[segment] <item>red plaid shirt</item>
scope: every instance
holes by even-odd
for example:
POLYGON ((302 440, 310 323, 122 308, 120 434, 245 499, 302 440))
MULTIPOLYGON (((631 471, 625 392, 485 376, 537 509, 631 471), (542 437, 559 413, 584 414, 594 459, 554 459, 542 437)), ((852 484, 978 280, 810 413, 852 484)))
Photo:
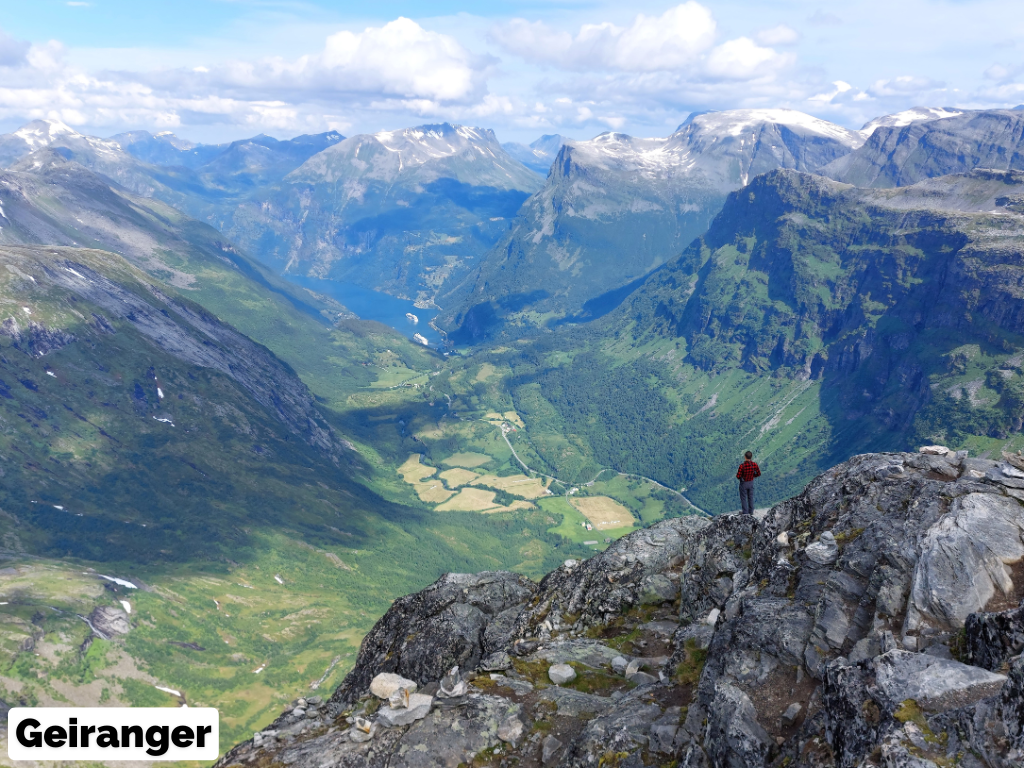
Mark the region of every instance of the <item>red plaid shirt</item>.
POLYGON ((736 476, 736 478, 742 481, 750 481, 757 477, 761 474, 758 466, 755 462, 747 460, 742 463, 739 467, 736 476))

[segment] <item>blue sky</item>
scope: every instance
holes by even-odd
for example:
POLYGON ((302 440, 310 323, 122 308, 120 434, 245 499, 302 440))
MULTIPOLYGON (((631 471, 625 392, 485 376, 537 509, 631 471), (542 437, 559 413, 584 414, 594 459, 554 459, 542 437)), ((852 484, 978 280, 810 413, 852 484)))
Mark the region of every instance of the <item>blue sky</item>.
POLYGON ((876 116, 915 106, 1006 107, 1024 103, 1024 11, 1021 3, 1004 0, 852 0, 843 4, 782 0, 770 3, 741 0, 670 2, 458 2, 285 2, 238 0, 157 2, 36 0, 16 3, 5 0, 0 8, 0 130, 10 130, 35 117, 58 118, 84 132, 106 135, 133 128, 170 131, 198 141, 223 141, 264 132, 279 137, 335 129, 348 135, 445 120, 493 128, 502 140, 529 141, 546 132, 584 139, 610 129, 648 136, 668 134, 693 110, 789 106, 855 129, 876 116))

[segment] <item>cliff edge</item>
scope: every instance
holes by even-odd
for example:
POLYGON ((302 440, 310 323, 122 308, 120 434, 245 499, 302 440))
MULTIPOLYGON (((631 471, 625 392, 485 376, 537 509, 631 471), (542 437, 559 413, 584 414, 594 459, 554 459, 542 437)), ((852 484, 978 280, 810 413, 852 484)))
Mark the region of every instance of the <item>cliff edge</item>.
POLYGON ((671 519, 622 539, 588 561, 568 561, 537 584, 513 573, 447 574, 422 592, 399 599, 366 637, 353 669, 327 702, 315 697, 297 700, 270 726, 223 756, 217 767, 286 765, 298 768, 397 766, 498 766, 747 768, 753 766, 810 766, 916 768, 951 765, 1008 768, 1024 760, 1024 459, 980 460, 934 447, 915 453, 859 455, 816 478, 800 495, 773 508, 762 518, 734 516, 671 519))

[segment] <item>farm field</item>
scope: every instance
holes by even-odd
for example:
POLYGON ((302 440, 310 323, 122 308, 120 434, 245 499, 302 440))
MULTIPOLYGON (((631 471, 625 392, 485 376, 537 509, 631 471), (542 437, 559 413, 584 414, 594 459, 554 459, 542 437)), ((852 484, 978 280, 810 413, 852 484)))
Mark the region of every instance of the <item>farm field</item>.
POLYGON ((570 498, 570 504, 574 507, 584 516, 591 521, 596 529, 601 531, 632 527, 633 517, 629 510, 623 505, 607 496, 591 496, 589 497, 570 498))

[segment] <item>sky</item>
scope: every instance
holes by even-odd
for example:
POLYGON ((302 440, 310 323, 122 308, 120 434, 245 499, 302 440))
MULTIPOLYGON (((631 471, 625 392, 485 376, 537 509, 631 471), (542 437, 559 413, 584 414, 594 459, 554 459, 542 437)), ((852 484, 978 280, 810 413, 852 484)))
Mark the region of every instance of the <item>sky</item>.
POLYGON ((33 119, 59 119, 83 133, 106 136, 133 129, 168 131, 197 142, 222 142, 264 133, 280 138, 332 130, 348 135, 447 121, 493 129, 501 140, 527 143, 552 132, 583 140, 612 129, 640 136, 666 136, 694 111, 780 106, 799 110, 857 129, 871 118, 916 106, 972 108, 1012 107, 1024 103, 1024 3, 1016 0, 854 0, 841 3, 743 0, 617 3, 582 0, 523 0, 348 3, 310 0, 31 0, 0 0, 0 132, 8 132, 33 119))

